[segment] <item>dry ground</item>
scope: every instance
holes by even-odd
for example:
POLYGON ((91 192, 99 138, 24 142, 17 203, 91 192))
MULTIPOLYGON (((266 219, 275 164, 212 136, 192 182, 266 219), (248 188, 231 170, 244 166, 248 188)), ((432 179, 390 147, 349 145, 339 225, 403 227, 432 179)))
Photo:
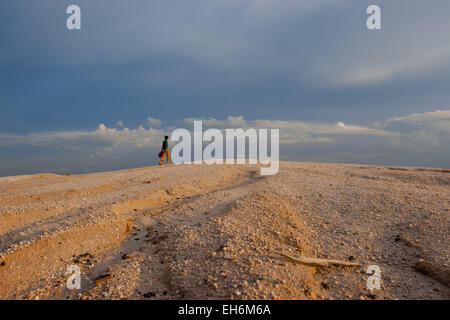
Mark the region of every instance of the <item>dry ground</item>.
POLYGON ((282 162, 276 176, 259 176, 259 167, 246 165, 191 165, 156 167, 81 175, 61 176, 49 174, 0 178, 0 299, 446 299, 450 299, 449 230, 450 170, 441 169, 282 162), (294 263, 281 256, 282 251, 291 255, 337 259, 358 262, 362 266, 354 268, 306 266, 294 263), (70 265, 78 265, 83 273, 81 290, 66 289, 67 269, 70 265), (368 265, 378 265, 381 270, 381 290, 369 291, 366 286, 368 265))

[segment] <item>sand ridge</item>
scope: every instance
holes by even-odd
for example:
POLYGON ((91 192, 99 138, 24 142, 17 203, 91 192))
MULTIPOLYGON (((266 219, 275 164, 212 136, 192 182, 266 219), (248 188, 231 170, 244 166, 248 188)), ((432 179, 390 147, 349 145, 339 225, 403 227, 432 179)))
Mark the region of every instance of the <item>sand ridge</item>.
POLYGON ((70 176, 36 175, 19 178, 0 178, 0 298, 17 299, 400 299, 449 299, 449 221, 450 177, 447 169, 370 166, 338 164, 281 162, 279 174, 272 176, 260 176, 258 165, 174 165, 70 176), (355 261, 362 265, 357 268, 332 267, 328 268, 300 265, 281 256, 283 252, 293 256, 304 256, 355 261), (366 267, 372 264, 379 265, 382 272, 382 288, 374 292, 366 288, 366 267), (66 287, 66 267, 74 264, 82 268, 82 289, 70 291, 66 287))

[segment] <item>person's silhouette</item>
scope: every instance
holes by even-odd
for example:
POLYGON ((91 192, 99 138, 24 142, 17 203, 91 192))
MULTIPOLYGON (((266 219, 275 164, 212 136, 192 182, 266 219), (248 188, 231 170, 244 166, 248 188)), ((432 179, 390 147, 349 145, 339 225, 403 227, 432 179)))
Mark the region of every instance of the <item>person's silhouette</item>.
POLYGON ((167 163, 165 164, 169 164, 170 160, 170 151, 168 145, 168 136, 165 136, 165 139, 162 144, 162 149, 160 153, 161 156, 160 157, 159 165, 161 165, 164 161, 166 154, 167 156, 167 163))

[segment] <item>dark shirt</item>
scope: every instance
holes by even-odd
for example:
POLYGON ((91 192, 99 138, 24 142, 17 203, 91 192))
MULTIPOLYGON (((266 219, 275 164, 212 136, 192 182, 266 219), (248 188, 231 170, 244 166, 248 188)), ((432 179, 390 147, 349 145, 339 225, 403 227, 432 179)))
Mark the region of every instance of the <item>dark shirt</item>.
POLYGON ((162 145, 162 149, 165 150, 168 148, 168 140, 164 140, 162 145))

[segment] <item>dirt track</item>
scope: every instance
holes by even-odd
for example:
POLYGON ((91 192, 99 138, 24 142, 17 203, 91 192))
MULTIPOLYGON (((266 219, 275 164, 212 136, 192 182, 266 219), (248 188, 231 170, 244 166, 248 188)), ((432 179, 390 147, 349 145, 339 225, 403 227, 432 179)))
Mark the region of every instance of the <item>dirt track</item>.
POLYGON ((0 178, 0 299, 9 299, 323 299, 450 299, 449 241, 450 173, 449 169, 440 169, 282 162, 278 175, 261 177, 257 166, 239 165, 203 165, 156 167, 72 176, 40 175, 0 178), (358 262, 361 268, 325 268, 296 264, 281 256, 281 252, 296 256, 327 258, 358 262), (66 290, 66 268, 77 264, 82 270, 82 290, 66 290), (366 267, 377 264, 381 270, 381 290, 369 291, 366 287, 366 267))

